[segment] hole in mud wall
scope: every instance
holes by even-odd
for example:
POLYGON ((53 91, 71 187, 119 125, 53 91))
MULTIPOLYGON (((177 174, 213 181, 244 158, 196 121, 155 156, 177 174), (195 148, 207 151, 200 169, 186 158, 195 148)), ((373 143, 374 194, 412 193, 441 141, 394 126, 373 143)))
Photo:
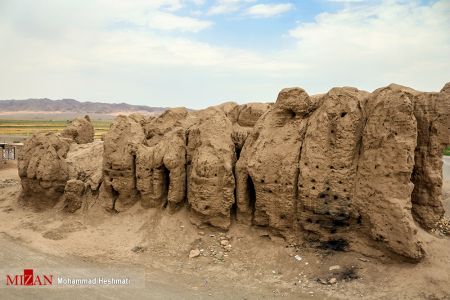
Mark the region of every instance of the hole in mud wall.
MULTIPOLYGON (((232 220, 236 220, 237 218, 237 201, 235 200, 233 204, 232 205, 230 212, 232 219, 232 220)), ((235 194, 235 199, 238 199, 236 197, 236 192, 235 194)))
POLYGON ((247 178, 247 185, 248 201, 249 201, 248 205, 251 210, 252 214, 252 220, 253 220, 255 212, 256 206, 256 192, 254 184, 252 179, 249 175, 247 178))
POLYGON ((287 110, 286 111, 286 112, 291 119, 295 118, 296 116, 296 114, 293 110, 289 109, 287 110))
POLYGON ((341 118, 346 116, 347 114, 347 112, 342 112, 340 116, 341 116, 341 118))
POLYGON ((117 191, 111 186, 111 193, 113 201, 112 204, 112 210, 116 210, 115 208, 117 199, 119 198, 120 193, 117 191))
POLYGON ((239 147, 235 146, 236 160, 239 160, 241 152, 242 149, 239 147))
POLYGON ((164 207, 167 205, 168 199, 168 195, 170 183, 170 171, 163 165, 161 169, 162 173, 162 198, 163 202, 162 203, 164 207))

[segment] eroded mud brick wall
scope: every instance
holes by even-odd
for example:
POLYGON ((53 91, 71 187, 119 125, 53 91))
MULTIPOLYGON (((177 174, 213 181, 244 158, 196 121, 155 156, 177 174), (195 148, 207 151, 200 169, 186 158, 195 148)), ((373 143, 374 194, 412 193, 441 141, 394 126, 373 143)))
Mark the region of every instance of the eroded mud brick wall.
POLYGON ((80 129, 91 124, 88 118, 74 122, 62 137, 52 134, 35 136, 27 142, 19 159, 19 171, 22 181, 24 202, 39 207, 49 207, 65 197, 67 211, 75 212, 83 206, 85 194, 102 197, 102 203, 110 209, 120 212, 139 202, 142 207, 168 209, 172 212, 181 207, 187 206, 192 223, 228 229, 234 220, 252 226, 264 227, 292 243, 302 243, 339 250, 354 249, 374 249, 380 253, 393 253, 415 260, 421 259, 424 254, 417 236, 416 220, 425 230, 433 228, 444 212, 441 200, 442 170, 442 150, 450 141, 450 85, 448 84, 438 93, 424 93, 394 84, 370 93, 349 87, 334 88, 325 94, 310 96, 300 88, 283 89, 274 104, 251 103, 244 105, 228 103, 198 111, 189 111, 183 108, 170 109, 158 117, 146 117, 139 115, 119 116, 105 135, 103 145, 90 141, 90 136, 80 140, 80 129), (90 166, 83 157, 87 154, 99 158, 100 164, 90 166))

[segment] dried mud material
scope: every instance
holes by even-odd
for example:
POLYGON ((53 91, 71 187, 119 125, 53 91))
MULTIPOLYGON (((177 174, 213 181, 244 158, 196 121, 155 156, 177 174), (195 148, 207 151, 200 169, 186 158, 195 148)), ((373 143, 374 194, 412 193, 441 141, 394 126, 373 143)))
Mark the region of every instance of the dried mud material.
POLYGON ((311 246, 340 251, 352 250, 371 254, 386 255, 418 261, 425 255, 417 235, 418 226, 433 231, 445 212, 442 203, 442 152, 450 140, 450 84, 446 85, 440 92, 426 93, 393 84, 370 93, 349 87, 333 88, 326 94, 310 96, 301 88, 283 88, 274 104, 254 103, 239 105, 231 102, 197 111, 180 108, 169 109, 157 117, 145 117, 141 115, 119 116, 101 141, 93 141, 93 127, 88 117, 74 120, 61 135, 51 133, 34 135, 25 144, 19 158, 19 172, 23 188, 21 202, 37 209, 46 209, 63 200, 65 209, 69 213, 86 210, 96 201, 112 212, 121 212, 136 204, 146 208, 161 208, 173 212, 184 206, 188 207, 191 221, 200 226, 213 226, 227 231, 234 221, 252 226, 264 227, 292 244, 307 244, 311 246))

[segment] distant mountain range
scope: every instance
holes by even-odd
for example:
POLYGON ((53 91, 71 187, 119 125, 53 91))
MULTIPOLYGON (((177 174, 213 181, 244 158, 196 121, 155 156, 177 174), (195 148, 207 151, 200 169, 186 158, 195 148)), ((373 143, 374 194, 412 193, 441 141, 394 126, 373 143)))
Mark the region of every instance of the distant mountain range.
POLYGON ((11 100, 0 100, 0 112, 38 112, 36 111, 45 112, 66 112, 75 113, 98 114, 104 114, 127 113, 137 112, 160 113, 167 109, 160 107, 152 107, 140 105, 132 105, 124 103, 112 104, 114 103, 86 102, 82 102, 71 99, 54 100, 44 98, 44 99, 11 100))

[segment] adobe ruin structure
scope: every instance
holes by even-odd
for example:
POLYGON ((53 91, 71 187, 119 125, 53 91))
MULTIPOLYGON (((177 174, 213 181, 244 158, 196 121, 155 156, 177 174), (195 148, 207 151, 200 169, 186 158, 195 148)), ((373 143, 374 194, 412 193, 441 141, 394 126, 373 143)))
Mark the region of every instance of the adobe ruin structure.
POLYGON ((63 137, 53 133, 35 135, 27 141, 19 157, 19 174, 22 180, 22 203, 40 209, 46 209, 63 200, 67 212, 80 214, 94 202, 110 211, 121 212, 135 205, 150 208, 168 209, 172 213, 186 206, 193 224, 213 226, 227 231, 233 221, 270 230, 274 234, 282 236, 288 243, 340 250, 354 250, 377 256, 392 255, 419 262, 425 255, 417 234, 418 229, 431 230, 444 215, 441 192, 442 180, 442 151, 450 142, 450 83, 439 92, 427 93, 396 85, 380 88, 371 93, 348 87, 334 88, 324 95, 309 96, 302 88, 283 89, 274 104, 253 103, 242 105, 227 103, 198 111, 189 111, 183 108, 170 109, 158 117, 146 117, 139 115, 119 116, 101 141, 93 141, 93 130, 88 118, 74 122, 63 137), (88 138, 75 139, 88 131, 88 138))

